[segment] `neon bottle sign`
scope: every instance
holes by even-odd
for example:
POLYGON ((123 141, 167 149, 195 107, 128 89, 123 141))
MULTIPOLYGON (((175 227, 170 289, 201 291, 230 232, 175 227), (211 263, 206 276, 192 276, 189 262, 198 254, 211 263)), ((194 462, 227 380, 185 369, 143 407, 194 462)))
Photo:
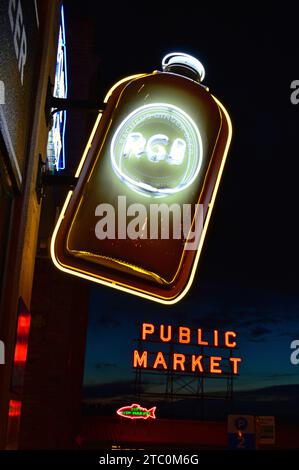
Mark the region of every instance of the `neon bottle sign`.
POLYGON ((51 256, 56 267, 65 272, 88 280, 164 304, 172 304, 180 301, 189 290, 194 279, 222 175, 232 135, 232 128, 229 116, 223 105, 200 83, 204 75, 204 70, 200 62, 186 54, 173 53, 167 56, 162 63, 163 71, 134 75, 120 81, 110 89, 103 102, 107 104, 103 113, 99 114, 76 173, 78 181, 74 190, 70 190, 60 214, 51 242, 51 256), (156 224, 157 228, 152 237, 148 227, 152 226, 151 206, 156 204, 169 210, 168 220, 181 220, 173 212, 176 207, 182 212, 187 207, 191 208, 186 230, 183 237, 176 235, 164 241, 162 223, 167 217, 161 217, 156 224), (117 200, 128 200, 128 207, 135 211, 134 204, 144 205, 144 211, 139 211, 138 216, 123 225, 119 222, 122 215, 133 217, 134 213, 127 214, 125 208, 117 206, 117 200), (128 236, 129 227, 137 225, 141 228, 135 237, 128 236), (196 225, 201 225, 198 238, 194 237, 196 225), (196 243, 189 250, 189 242, 196 238, 196 243), (109 229, 97 230, 108 225, 109 229), (189 73, 181 73, 178 68, 189 73))

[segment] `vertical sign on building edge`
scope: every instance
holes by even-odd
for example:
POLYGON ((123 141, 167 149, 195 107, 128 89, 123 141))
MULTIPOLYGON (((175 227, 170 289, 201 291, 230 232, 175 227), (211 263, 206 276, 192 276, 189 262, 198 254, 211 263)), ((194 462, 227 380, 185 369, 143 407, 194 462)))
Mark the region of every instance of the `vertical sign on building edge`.
POLYGON ((35 1, 15 0, 5 0, 0 3, 0 36, 1 50, 5 51, 0 57, 0 130, 2 135, 11 169, 17 187, 21 188, 27 159, 28 138, 31 131, 30 127, 32 120, 32 102, 34 98, 33 84, 38 50, 39 22, 35 1))

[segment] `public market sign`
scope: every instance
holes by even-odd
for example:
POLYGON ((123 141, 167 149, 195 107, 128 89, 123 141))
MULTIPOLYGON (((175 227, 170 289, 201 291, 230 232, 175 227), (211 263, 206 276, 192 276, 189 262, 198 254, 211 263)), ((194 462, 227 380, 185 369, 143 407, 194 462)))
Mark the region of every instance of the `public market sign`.
POLYGON ((159 371, 176 371, 182 373, 187 372, 193 374, 217 376, 225 375, 232 376, 238 375, 239 371, 239 367, 242 360, 240 357, 236 357, 232 354, 237 346, 237 333, 233 331, 227 331, 221 332, 215 328, 212 333, 207 332, 200 328, 192 328, 184 326, 162 325, 155 325, 151 323, 142 323, 141 328, 140 343, 139 347, 133 350, 132 364, 134 368, 147 369, 159 371), (164 347, 171 343, 174 352, 169 353, 169 349, 164 347))

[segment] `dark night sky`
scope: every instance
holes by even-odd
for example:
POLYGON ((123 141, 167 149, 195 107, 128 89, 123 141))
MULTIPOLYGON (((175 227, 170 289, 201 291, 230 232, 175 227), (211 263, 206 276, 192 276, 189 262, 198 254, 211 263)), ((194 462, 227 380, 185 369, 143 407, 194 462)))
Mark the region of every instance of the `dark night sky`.
POLYGON ((222 7, 192 2, 169 7, 166 3, 125 3, 120 7, 114 3, 85 0, 84 6, 66 0, 66 18, 70 23, 73 18, 89 18, 95 25, 95 51, 101 63, 97 85, 100 97, 117 80, 129 74, 151 71, 160 67, 162 56, 171 51, 183 51, 198 57, 206 68, 205 84, 226 106, 232 119, 234 134, 229 156, 194 284, 187 298, 174 307, 167 308, 101 287, 91 287, 90 320, 87 348, 85 378, 86 384, 103 384, 99 388, 99 396, 113 396, 111 383, 125 384, 133 377, 128 365, 133 338, 138 334, 137 320, 163 322, 182 321, 204 327, 232 328, 239 332, 239 346, 244 362, 235 387, 241 390, 295 384, 299 384, 299 368, 290 364, 290 341, 299 339, 298 244, 298 138, 299 106, 292 105, 290 99, 290 83, 299 77, 298 44, 298 10, 290 3, 284 3, 284 9, 267 5, 254 7, 252 2, 244 3, 227 2, 222 7))

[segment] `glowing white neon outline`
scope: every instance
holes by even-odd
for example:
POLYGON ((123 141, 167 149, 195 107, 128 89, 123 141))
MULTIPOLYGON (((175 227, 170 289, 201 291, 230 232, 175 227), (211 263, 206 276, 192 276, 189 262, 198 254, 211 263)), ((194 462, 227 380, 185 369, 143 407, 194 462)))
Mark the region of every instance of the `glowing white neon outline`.
POLYGON ((144 151, 145 147, 146 141, 141 132, 133 132, 129 134, 128 134, 123 151, 123 157, 126 158, 131 155, 129 154, 134 153, 138 159, 144 151))
POLYGON ((146 152, 148 160, 154 162, 158 162, 165 159, 166 155, 167 155, 166 151, 163 147, 169 143, 169 137, 163 134, 154 134, 148 139, 146 147, 146 152), (152 145, 156 145, 158 147, 159 151, 162 150, 162 156, 158 154, 156 158, 158 159, 153 159, 153 155, 155 155, 155 153, 152 149, 152 145), (159 144, 153 144, 153 142, 158 139, 159 144))
MULTIPOLYGON (((172 64, 171 59, 177 57, 178 59, 180 58, 184 59, 182 61, 178 60, 178 65, 183 64, 181 65, 186 65, 193 68, 196 70, 200 77, 200 78, 201 83, 204 79, 205 77, 205 69, 203 65, 198 59, 194 57, 189 54, 181 52, 171 52, 173 53, 169 53, 163 57, 162 62, 162 68, 164 72, 167 66, 172 64), (167 63, 167 59, 169 59, 168 61, 167 63)), ((172 63, 176 63, 175 61, 172 63)))
MULTIPOLYGON (((167 140, 167 142, 162 142, 162 145, 168 145, 169 141, 168 135, 160 134, 156 134, 150 137, 146 146, 146 140, 141 132, 133 132, 128 134, 123 150, 123 156, 125 159, 129 156, 130 158, 130 153, 134 153, 138 160, 145 151, 150 161, 156 162, 149 155, 150 150, 148 150, 149 145, 151 140, 155 138, 161 138, 161 140, 167 140)), ((176 138, 173 142, 171 149, 168 156, 167 156, 166 160, 169 165, 181 165, 184 159, 186 147, 186 143, 184 139, 176 138), (182 153, 179 149, 177 152, 178 143, 182 147, 183 145, 183 156, 180 154, 182 153)), ((166 154, 164 154, 163 159, 165 158, 166 154)))
POLYGON ((185 140, 180 138, 176 138, 173 142, 169 155, 167 159, 168 163, 171 165, 181 165, 184 159, 185 155, 186 148, 186 144, 185 140), (181 150, 176 150, 176 147, 183 147, 183 157, 181 150))
POLYGON ((153 194, 154 195, 163 195, 174 194, 184 190, 190 186, 194 182, 198 175, 201 168, 203 155, 203 148, 201 136, 197 126, 191 117, 187 113, 177 106, 167 103, 152 103, 150 104, 144 105, 136 109, 125 118, 118 127, 113 136, 110 147, 110 156, 113 169, 117 176, 129 186, 133 189, 137 190, 140 189, 153 194), (193 128, 198 139, 199 149, 198 162, 196 170, 191 179, 180 187, 178 186, 174 188, 162 189, 155 188, 155 187, 145 183, 139 182, 124 174, 124 173, 116 162, 114 152, 115 141, 121 129, 132 117, 145 109, 151 108, 166 107, 172 109, 178 113, 181 113, 193 128))

